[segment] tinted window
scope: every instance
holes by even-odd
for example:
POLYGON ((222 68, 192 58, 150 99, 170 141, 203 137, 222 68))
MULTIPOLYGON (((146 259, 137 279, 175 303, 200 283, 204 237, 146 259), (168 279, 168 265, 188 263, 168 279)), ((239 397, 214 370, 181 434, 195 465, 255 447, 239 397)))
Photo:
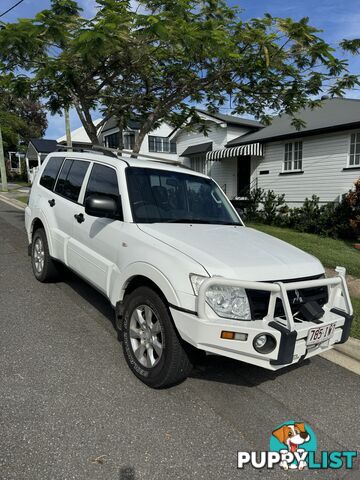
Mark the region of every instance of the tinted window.
POLYGON ((73 201, 77 201, 85 175, 89 165, 89 162, 77 160, 69 160, 69 159, 64 162, 64 164, 57 181, 55 191, 65 197, 73 201))
POLYGON ((122 219, 122 213, 121 202, 116 172, 113 168, 98 164, 94 164, 90 175, 85 195, 85 201, 88 196, 93 194, 104 195, 112 197, 118 204, 118 214, 122 219))
POLYGON ((129 195, 134 221, 138 223, 168 222, 175 223, 197 223, 235 225, 241 225, 228 200, 214 182, 207 178, 184 173, 146 168, 127 167, 126 172, 129 195))
POLYGON ((40 185, 41 185, 50 190, 53 190, 57 176, 64 159, 63 157, 52 157, 48 162, 42 174, 40 181, 40 185))

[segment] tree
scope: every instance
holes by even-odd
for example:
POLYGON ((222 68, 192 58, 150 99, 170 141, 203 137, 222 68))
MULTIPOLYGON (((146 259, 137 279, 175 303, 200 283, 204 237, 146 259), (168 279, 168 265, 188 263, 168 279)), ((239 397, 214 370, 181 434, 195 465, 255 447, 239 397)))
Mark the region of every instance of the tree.
MULTIPOLYGON (((159 0, 140 1, 136 11, 129 0, 97 0, 99 8, 94 18, 84 19, 76 2, 72 0, 52 0, 51 9, 40 12, 32 19, 24 19, 14 24, 6 24, 0 32, 0 58, 3 71, 15 71, 20 67, 28 71, 36 88, 46 100, 47 107, 53 112, 74 105, 92 142, 98 144, 97 131, 91 116, 94 109, 99 107, 104 116, 98 128, 111 116, 118 118, 120 131, 125 128, 130 118, 136 117, 141 126, 133 151, 138 152, 145 135, 164 120, 176 126, 186 123, 190 129, 196 127, 206 134, 206 126, 202 124, 193 106, 197 103, 205 104, 210 111, 215 111, 227 102, 231 94, 234 114, 248 113, 265 122, 270 122, 270 114, 288 113, 293 116, 293 124, 300 129, 303 123, 296 113, 303 108, 319 106, 320 102, 313 99, 320 94, 342 95, 346 89, 360 83, 357 76, 349 74, 346 61, 335 57, 335 51, 319 36, 320 31, 310 25, 307 18, 296 21, 289 18, 281 19, 267 14, 262 18, 243 21, 241 11, 229 6, 222 0, 159 0)), ((341 46, 351 53, 357 53, 360 40, 345 40, 341 46)))
POLYGON ((2 131, 5 151, 14 150, 18 150, 21 144, 27 144, 30 139, 43 136, 47 127, 47 123, 46 114, 43 107, 31 90, 28 80, 20 77, 17 79, 10 75, 3 75, 0 80, 0 124, 2 131))

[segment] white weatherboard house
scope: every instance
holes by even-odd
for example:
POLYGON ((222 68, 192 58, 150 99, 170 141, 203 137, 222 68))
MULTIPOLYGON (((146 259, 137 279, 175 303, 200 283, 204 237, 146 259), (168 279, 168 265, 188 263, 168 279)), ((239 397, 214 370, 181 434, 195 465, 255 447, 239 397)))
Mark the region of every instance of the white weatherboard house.
POLYGON ((249 170, 246 174, 246 181, 252 186, 256 185, 265 190, 273 190, 279 194, 285 194, 285 199, 290 206, 301 205, 306 197, 310 198, 314 194, 320 197, 320 203, 336 202, 351 188, 360 175, 360 100, 341 98, 325 99, 321 108, 301 111, 297 115, 307 123, 299 132, 292 126, 290 117, 286 115, 274 118, 271 125, 230 141, 222 151, 208 153, 208 157, 226 155, 227 150, 236 152, 235 148, 258 148, 262 153, 262 157, 251 157, 249 170))
MULTIPOLYGON (((197 113, 205 123, 209 130, 207 136, 201 133, 194 131, 189 131, 185 128, 181 128, 174 131, 171 138, 176 139, 177 151, 181 161, 195 170, 212 176, 222 188, 230 199, 234 198, 243 190, 249 187, 249 180, 248 175, 243 175, 243 169, 247 166, 246 160, 251 152, 248 148, 238 149, 243 151, 234 157, 223 156, 220 161, 213 161, 211 155, 215 151, 224 149, 225 145, 234 139, 261 129, 262 125, 258 122, 248 119, 235 116, 218 113, 214 114, 203 110, 197 109, 197 113)), ((249 148, 253 151, 253 146, 249 148)))
MULTIPOLYGON (((176 145, 176 142, 169 138, 174 128, 168 124, 163 122, 159 127, 145 136, 139 153, 145 155, 154 154, 158 157, 168 160, 178 160, 176 145)), ((112 117, 109 121, 104 124, 99 133, 99 140, 104 146, 112 148, 118 148, 120 144, 119 131, 116 118, 112 117)), ((125 150, 132 150, 134 144, 135 138, 139 131, 140 127, 139 123, 135 120, 130 120, 126 128, 123 132, 123 145, 125 150)))

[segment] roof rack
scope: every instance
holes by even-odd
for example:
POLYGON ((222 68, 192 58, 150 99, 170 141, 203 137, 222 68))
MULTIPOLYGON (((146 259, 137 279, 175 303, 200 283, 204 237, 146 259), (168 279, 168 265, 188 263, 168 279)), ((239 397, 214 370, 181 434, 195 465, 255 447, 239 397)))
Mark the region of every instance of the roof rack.
POLYGON ((131 150, 124 149, 122 150, 107 147, 99 145, 91 145, 88 147, 75 147, 64 145, 58 144, 57 147, 58 147, 57 151, 61 151, 68 150, 78 152, 99 152, 107 156, 114 158, 123 158, 125 161, 130 158, 137 159, 142 159, 149 160, 155 162, 167 164, 184 168, 192 170, 191 168, 185 165, 181 162, 177 160, 163 159, 153 155, 144 154, 140 153, 135 153, 131 150))
POLYGON ((112 157, 117 158, 116 150, 106 147, 99 145, 91 145, 88 147, 80 147, 57 144, 57 151, 61 151, 68 150, 78 152, 94 152, 94 151, 103 153, 104 155, 112 157))
MULTIPOLYGON (((135 153, 131 150, 128 150, 124 149, 122 150, 117 150, 118 154, 118 155, 122 156, 122 154, 130 155, 128 156, 131 157, 129 158, 150 160, 154 162, 163 163, 172 165, 177 166, 188 169, 192 169, 191 168, 183 164, 181 161, 168 159, 163 159, 153 155, 144 154, 140 153, 135 153)), ((122 158, 126 158, 128 157, 124 157, 122 158)))

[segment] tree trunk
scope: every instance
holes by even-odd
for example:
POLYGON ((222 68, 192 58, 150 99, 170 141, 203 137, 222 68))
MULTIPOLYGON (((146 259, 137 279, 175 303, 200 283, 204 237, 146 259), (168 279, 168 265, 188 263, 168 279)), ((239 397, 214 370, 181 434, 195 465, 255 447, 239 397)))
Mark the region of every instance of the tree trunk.
POLYGON ((78 101, 74 102, 76 110, 78 114, 84 128, 93 146, 94 145, 100 145, 100 144, 97 133, 97 128, 94 124, 89 110, 87 110, 81 107, 78 101))
POLYGON ((148 117, 142 125, 138 134, 135 138, 133 153, 136 154, 140 152, 140 149, 144 139, 147 134, 151 131, 153 126, 157 119, 155 111, 151 113, 150 113, 148 117))
POLYGON ((119 136, 119 147, 118 145, 119 150, 123 150, 124 148, 123 136, 124 128, 124 116, 122 115, 120 115, 118 120, 119 136))

